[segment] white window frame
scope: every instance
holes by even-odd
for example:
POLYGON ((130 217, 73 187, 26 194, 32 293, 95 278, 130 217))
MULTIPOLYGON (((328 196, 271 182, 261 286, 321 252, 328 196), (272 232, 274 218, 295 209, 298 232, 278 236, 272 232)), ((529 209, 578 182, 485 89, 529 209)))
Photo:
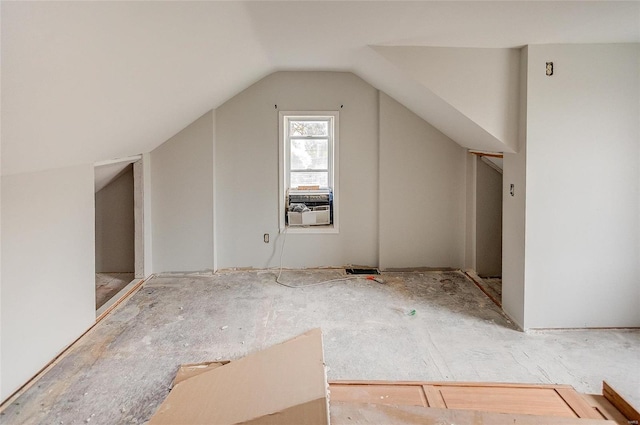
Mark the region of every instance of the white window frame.
POLYGON ((279 111, 278 119, 279 125, 279 229, 281 233, 286 229, 287 233, 339 233, 339 216, 338 212, 339 198, 339 111, 279 111), (286 208, 285 199, 289 182, 289 147, 288 123, 289 119, 330 119, 332 132, 329 136, 329 161, 328 178, 329 186, 333 192, 333 223, 329 225, 304 227, 292 226, 286 226, 285 221, 286 208))

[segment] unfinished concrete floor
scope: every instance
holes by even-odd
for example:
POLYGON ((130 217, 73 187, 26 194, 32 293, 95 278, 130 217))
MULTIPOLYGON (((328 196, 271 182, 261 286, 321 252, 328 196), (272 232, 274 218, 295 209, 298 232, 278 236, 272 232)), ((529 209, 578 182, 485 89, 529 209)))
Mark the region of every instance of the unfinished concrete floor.
MULTIPOLYGON (((143 423, 149 419, 168 392, 170 383, 179 364, 219 359, 234 359, 290 338, 314 327, 321 327, 324 333, 325 358, 329 379, 355 379, 457 381, 488 381, 571 384, 580 392, 600 393, 601 380, 606 379, 636 405, 640 405, 640 330, 607 330, 520 332, 502 315, 500 309, 460 272, 383 273, 384 284, 362 279, 297 289, 276 285, 273 271, 243 271, 181 277, 156 277, 95 327, 54 367, 3 412, 0 422, 4 424, 110 424, 143 423)), ((283 271, 282 280, 292 284, 312 283, 341 276, 337 270, 283 271)))
POLYGON ((96 273, 96 309, 99 309, 122 289, 134 279, 134 272, 130 273, 96 273))

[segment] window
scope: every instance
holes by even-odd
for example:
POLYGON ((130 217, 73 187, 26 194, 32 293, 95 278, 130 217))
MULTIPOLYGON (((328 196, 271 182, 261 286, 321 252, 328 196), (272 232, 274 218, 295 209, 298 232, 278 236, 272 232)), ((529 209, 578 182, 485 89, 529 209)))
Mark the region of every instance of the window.
POLYGON ((337 158, 338 112, 287 112, 281 111, 279 115, 280 141, 280 230, 285 228, 286 206, 286 200, 290 191, 305 190, 316 188, 322 191, 331 191, 333 203, 332 225, 304 227, 295 231, 324 233, 337 231, 337 158))

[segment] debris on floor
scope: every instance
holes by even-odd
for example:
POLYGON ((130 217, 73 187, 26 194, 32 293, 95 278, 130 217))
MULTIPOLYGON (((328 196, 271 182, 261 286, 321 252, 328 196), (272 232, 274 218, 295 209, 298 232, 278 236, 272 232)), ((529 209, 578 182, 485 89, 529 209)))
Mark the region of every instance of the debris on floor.
POLYGON ((226 364, 211 364, 199 369, 189 369, 197 372, 194 376, 178 381, 150 421, 148 425, 178 424, 209 424, 227 425, 244 423, 259 424, 294 424, 325 425, 329 423, 327 385, 320 329, 315 329, 293 339, 226 364))
POLYGON ((258 425, 300 423, 311 425, 372 424, 390 423, 411 425, 416 424, 501 425, 513 424, 528 425, 552 424, 557 425, 624 425, 638 422, 640 414, 604 382, 602 396, 582 395, 569 385, 544 384, 473 383, 401 381, 335 381, 327 383, 321 330, 314 329, 288 341, 254 353, 235 361, 209 362, 181 366, 174 380, 172 390, 151 419, 148 425, 216 423, 221 425, 247 423, 258 425))

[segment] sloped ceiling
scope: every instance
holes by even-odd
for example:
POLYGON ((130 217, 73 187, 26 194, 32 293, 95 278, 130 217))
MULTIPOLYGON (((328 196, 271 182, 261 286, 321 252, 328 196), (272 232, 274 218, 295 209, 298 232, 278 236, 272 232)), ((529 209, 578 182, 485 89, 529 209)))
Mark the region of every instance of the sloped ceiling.
POLYGON ((133 155, 152 150, 211 108, 215 108, 248 86, 276 70, 350 70, 397 99, 464 146, 483 141, 500 151, 502 141, 409 73, 405 73, 370 46, 410 46, 488 48, 513 48, 528 44, 640 42, 640 2, 359 2, 330 1, 326 2, 177 2, 1 2, 1 113, 2 173, 7 174, 34 171, 133 155))

